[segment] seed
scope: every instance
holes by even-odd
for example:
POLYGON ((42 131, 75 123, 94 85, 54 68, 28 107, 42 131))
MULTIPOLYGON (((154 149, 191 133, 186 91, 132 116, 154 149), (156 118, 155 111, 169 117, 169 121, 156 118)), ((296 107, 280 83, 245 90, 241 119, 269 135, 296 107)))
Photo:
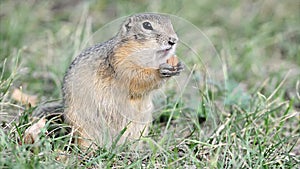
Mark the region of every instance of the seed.
POLYGON ((167 60, 167 62, 168 64, 174 67, 175 66, 178 64, 178 57, 177 59, 176 55, 172 56, 167 60))

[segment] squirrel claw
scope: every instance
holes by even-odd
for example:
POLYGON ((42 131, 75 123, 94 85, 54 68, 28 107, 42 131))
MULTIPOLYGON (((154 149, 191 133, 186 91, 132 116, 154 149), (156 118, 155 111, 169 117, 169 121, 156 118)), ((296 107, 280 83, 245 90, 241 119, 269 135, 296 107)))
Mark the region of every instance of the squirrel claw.
POLYGON ((178 72, 180 72, 184 70, 185 66, 182 62, 178 62, 178 63, 175 68, 178 72))
POLYGON ((159 66, 159 70, 161 77, 168 77, 177 76, 181 73, 180 72, 184 70, 184 66, 180 61, 176 66, 172 66, 166 63, 164 63, 159 66))

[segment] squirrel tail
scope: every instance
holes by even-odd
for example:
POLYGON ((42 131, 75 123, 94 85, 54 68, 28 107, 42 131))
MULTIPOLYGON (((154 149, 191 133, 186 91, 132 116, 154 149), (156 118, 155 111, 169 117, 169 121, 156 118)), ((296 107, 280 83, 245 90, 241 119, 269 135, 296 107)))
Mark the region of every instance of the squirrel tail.
POLYGON ((62 103, 57 101, 55 102, 50 102, 43 104, 35 109, 32 114, 33 117, 37 117, 39 118, 46 117, 46 119, 51 119, 55 117, 60 119, 63 120, 63 116, 62 116, 64 109, 64 107, 62 103))
POLYGON ((64 123, 64 118, 63 114, 64 110, 64 106, 63 106, 62 102, 56 101, 51 101, 53 102, 49 102, 42 104, 33 111, 32 116, 34 117, 41 118, 45 118, 48 122, 49 120, 49 125, 47 129, 48 132, 52 134, 51 135, 57 138, 61 136, 65 136, 71 133, 72 129, 70 126, 64 123))

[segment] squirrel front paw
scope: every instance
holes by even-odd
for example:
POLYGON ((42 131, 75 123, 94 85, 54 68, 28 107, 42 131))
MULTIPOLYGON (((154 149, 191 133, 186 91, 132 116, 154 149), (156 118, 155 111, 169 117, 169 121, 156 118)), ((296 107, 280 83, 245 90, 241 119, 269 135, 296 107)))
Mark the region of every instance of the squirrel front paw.
POLYGON ((184 64, 181 62, 177 62, 179 63, 175 66, 171 66, 170 64, 166 63, 161 64, 159 67, 159 72, 161 77, 165 77, 178 76, 180 73, 181 72, 184 70, 184 64))

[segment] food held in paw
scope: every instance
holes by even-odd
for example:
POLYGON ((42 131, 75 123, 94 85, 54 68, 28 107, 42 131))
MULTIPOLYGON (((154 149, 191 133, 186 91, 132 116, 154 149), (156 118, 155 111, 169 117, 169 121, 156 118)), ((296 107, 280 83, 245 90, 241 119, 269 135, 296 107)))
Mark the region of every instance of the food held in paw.
POLYGON ((178 64, 178 57, 177 59, 176 55, 174 55, 170 57, 167 61, 168 64, 174 67, 178 64))

